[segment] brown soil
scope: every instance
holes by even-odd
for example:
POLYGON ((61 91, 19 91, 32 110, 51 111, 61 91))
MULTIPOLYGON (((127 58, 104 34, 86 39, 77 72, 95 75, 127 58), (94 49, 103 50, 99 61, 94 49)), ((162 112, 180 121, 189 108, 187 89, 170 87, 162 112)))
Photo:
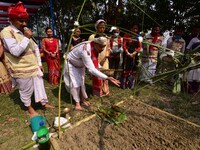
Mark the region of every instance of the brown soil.
POLYGON ((66 131, 62 135, 58 143, 61 150, 66 150, 70 149, 77 150, 94 150, 98 149, 103 150, 153 150, 200 150, 200 128, 199 126, 178 118, 174 116, 159 110, 153 107, 137 101, 125 101, 120 107, 124 108, 126 113, 127 119, 122 123, 117 126, 113 124, 109 124, 96 117, 88 121, 83 123, 77 127, 66 131))

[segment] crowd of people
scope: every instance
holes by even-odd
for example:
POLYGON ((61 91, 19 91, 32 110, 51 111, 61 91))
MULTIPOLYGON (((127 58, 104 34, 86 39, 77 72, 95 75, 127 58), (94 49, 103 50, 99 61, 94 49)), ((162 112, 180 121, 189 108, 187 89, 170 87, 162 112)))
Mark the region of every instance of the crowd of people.
MULTIPOLYGON (((133 90, 136 80, 153 84, 152 77, 156 74, 169 70, 173 70, 179 67, 173 60, 180 54, 184 55, 196 48, 200 47, 200 26, 195 26, 190 37, 184 37, 185 28, 179 25, 175 27, 173 35, 167 38, 161 33, 161 27, 157 24, 152 27, 151 32, 147 34, 141 39, 138 22, 131 24, 129 33, 122 33, 119 27, 115 26, 111 27, 109 34, 106 34, 106 21, 102 19, 98 19, 95 24, 96 32, 88 37, 87 42, 81 38, 81 31, 79 27, 74 28, 73 35, 69 53, 65 56, 64 77, 65 87, 72 96, 75 102, 75 110, 82 110, 82 105, 88 106, 90 105, 86 91, 85 83, 85 68, 91 74, 92 84, 92 91, 93 95, 100 97, 106 96, 110 94, 109 85, 109 81, 123 89, 128 88, 133 90), (112 75, 105 71, 115 71, 112 75)), ((0 65, 1 69, 0 78, 0 93, 10 93, 15 84, 18 88, 21 100, 26 107, 29 115, 33 116, 38 115, 31 103, 31 98, 34 92, 35 102, 40 103, 47 108, 55 108, 49 104, 44 85, 43 80, 44 69, 43 69, 38 45, 32 39, 33 34, 31 30, 27 28, 27 21, 29 16, 22 2, 18 2, 16 5, 9 7, 8 11, 9 15, 10 25, 4 28, 1 32, 0 59, 1 57, 0 65)), ((60 63, 60 51, 59 40, 53 37, 52 30, 49 26, 45 29, 47 37, 42 39, 42 48, 48 68, 48 82, 53 85, 59 84, 61 72, 60 63)), ((193 94, 198 92, 200 83, 200 67, 186 72, 182 77, 178 74, 178 78, 188 83, 188 93, 193 94)), ((199 54, 193 63, 193 60, 190 65, 196 64, 200 63, 199 54)))

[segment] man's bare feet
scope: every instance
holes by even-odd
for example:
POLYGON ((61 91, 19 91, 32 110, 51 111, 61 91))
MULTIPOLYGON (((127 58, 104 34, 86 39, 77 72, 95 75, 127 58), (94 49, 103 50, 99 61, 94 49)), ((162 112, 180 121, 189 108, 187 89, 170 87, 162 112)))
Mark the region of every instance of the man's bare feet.
POLYGON ((80 104, 81 103, 77 102, 75 108, 75 110, 83 110, 83 109, 80 104))
POLYGON ((110 93, 110 91, 109 91, 105 93, 105 96, 108 96, 110 93))
POLYGON ((195 105, 200 104, 200 101, 198 100, 194 101, 193 100, 192 105, 195 105))
POLYGON ((51 109, 55 108, 55 107, 47 103, 43 106, 46 108, 53 108, 51 109))
POLYGON ((90 104, 90 102, 85 100, 81 102, 84 104, 82 105, 89 106, 90 104))
POLYGON ((31 106, 26 107, 28 108, 27 113, 29 116, 31 118, 35 116, 36 116, 40 115, 34 110, 35 109, 31 106))

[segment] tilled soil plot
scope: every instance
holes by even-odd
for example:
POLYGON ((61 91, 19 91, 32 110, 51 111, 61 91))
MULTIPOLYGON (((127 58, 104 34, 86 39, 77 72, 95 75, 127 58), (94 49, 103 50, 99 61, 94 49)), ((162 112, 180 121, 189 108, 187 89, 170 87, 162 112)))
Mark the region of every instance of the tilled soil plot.
POLYGON ((64 133, 61 138, 58 142, 61 150, 66 150, 70 149, 77 150, 97 150, 95 149, 106 150, 200 150, 200 128, 199 126, 173 116, 140 102, 136 101, 125 101, 120 107, 124 108, 126 113, 127 119, 122 123, 117 126, 113 124, 109 124, 102 120, 97 117, 83 123, 77 127, 69 130, 64 133))

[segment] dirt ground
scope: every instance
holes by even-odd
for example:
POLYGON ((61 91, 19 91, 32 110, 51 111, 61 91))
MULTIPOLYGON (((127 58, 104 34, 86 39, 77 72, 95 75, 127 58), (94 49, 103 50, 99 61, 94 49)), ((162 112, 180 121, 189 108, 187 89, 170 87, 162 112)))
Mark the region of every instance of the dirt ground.
POLYGON ((138 101, 129 100, 120 105, 120 107, 125 109, 127 119, 123 123, 116 125, 107 123, 97 117, 83 123, 77 127, 73 129, 67 131, 62 135, 60 140, 57 141, 61 150, 66 150, 70 149, 77 150, 94 150, 98 149, 103 150, 200 150, 200 128, 199 126, 178 118, 174 116, 147 105, 138 101))

